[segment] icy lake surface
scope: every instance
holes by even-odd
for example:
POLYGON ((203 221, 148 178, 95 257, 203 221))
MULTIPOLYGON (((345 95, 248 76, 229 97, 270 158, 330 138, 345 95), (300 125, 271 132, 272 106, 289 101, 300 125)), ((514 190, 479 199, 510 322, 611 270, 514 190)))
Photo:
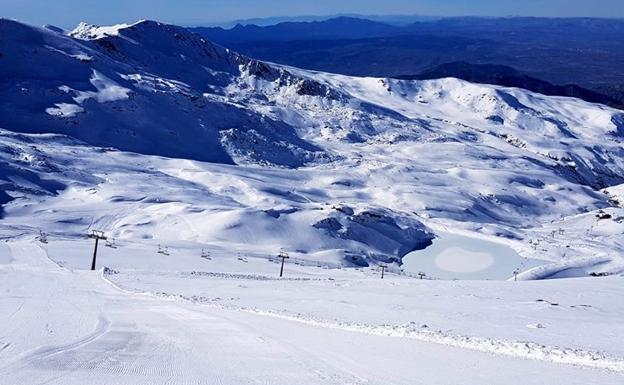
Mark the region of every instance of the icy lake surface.
POLYGON ((488 279, 501 280, 511 278, 515 269, 522 271, 547 263, 546 261, 524 258, 510 247, 503 244, 472 237, 448 233, 438 233, 439 237, 434 240, 432 245, 425 249, 410 253, 403 258, 405 272, 416 274, 423 272, 430 277, 442 279, 488 279))

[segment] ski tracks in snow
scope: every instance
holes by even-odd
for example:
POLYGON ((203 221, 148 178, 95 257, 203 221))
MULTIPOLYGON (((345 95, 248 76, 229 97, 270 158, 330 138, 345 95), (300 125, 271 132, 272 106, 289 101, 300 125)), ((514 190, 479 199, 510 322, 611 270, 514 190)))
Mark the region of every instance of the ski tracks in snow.
POLYGON ((71 351, 77 350, 86 345, 94 341, 108 331, 110 323, 107 319, 101 316, 95 329, 93 332, 78 339, 68 344, 58 345, 42 346, 26 354, 15 362, 3 368, 0 368, 0 376, 18 373, 28 366, 37 366, 44 362, 54 362, 58 365, 62 366, 66 366, 67 362, 63 362, 63 358, 69 356, 71 351))

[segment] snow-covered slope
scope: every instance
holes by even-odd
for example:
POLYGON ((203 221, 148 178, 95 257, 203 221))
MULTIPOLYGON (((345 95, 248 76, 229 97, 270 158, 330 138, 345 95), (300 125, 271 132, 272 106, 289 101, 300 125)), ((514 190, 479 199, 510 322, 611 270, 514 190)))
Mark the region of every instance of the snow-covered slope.
POLYGON ((274 65, 250 59, 213 44, 183 28, 150 21, 112 27, 80 26, 68 35, 0 19, 0 109, 1 145, 0 203, 4 203, 4 229, 14 234, 40 229, 65 236, 82 234, 89 228, 100 228, 119 238, 166 243, 181 241, 270 256, 283 248, 304 258, 360 265, 372 260, 397 261, 410 251, 427 246, 437 230, 472 234, 509 244, 524 256, 554 261, 560 264, 529 276, 535 278, 554 276, 563 269, 571 275, 622 272, 624 247, 618 239, 624 229, 623 211, 603 189, 624 183, 624 115, 620 111, 574 99, 542 96, 522 90, 472 84, 454 79, 414 81, 339 76, 274 65), (599 209, 611 213, 609 218, 600 217, 599 209))
POLYGON ((113 147, 137 152, 226 163, 232 163, 231 157, 225 150, 227 130, 253 136, 264 141, 267 145, 258 149, 260 158, 272 160, 275 164, 300 165, 305 160, 323 155, 321 150, 297 137, 292 127, 267 118, 253 110, 227 101, 219 91, 240 73, 239 66, 256 63, 212 44, 182 28, 149 21, 109 28, 91 28, 81 25, 72 38, 49 30, 35 28, 3 19, 0 23, 0 51, 2 55, 0 78, 3 82, 0 126, 25 132, 49 132, 64 133, 96 145, 113 147))

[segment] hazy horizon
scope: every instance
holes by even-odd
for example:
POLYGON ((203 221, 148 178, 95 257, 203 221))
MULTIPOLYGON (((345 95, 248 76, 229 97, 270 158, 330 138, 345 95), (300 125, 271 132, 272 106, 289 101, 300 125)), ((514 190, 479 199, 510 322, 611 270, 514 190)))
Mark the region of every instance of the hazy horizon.
POLYGON ((424 0, 386 0, 383 4, 370 0, 357 1, 347 0, 339 4, 326 0, 320 0, 313 3, 288 0, 269 1, 265 0, 254 1, 246 0, 231 2, 220 0, 203 1, 199 0, 181 0, 177 1, 161 0, 137 0, 130 2, 122 0, 110 0, 105 3, 92 0, 67 0, 54 2, 54 7, 44 0, 0 0, 0 17, 10 18, 34 25, 52 24, 69 30, 82 21, 103 25, 131 22, 142 19, 152 19, 185 26, 214 25, 230 26, 237 22, 253 21, 266 24, 279 21, 324 19, 342 15, 382 18, 455 17, 577 17, 624 18, 624 7, 619 0, 595 0, 590 4, 584 0, 528 0, 521 3, 510 0, 448 0, 444 1, 424 0))

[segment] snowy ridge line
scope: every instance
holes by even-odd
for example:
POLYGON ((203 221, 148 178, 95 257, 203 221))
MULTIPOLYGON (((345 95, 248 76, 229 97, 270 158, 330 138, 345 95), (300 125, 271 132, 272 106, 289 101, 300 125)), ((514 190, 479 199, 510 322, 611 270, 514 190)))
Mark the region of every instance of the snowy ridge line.
POLYGON ((420 341, 440 344, 483 352, 514 357, 602 369, 624 374, 624 359, 612 357, 601 352, 545 345, 533 342, 499 340, 453 334, 439 330, 435 331, 427 330, 427 325, 419 325, 413 322, 401 325, 373 325, 307 318, 300 315, 289 315, 257 309, 249 309, 241 308, 240 310, 256 314, 274 317, 303 323, 314 326, 364 333, 374 335, 415 339, 420 341))
POLYGON ((420 325, 414 322, 401 325, 372 325, 306 317, 300 314, 292 315, 274 311, 220 304, 215 302, 219 298, 210 298, 202 296, 189 296, 161 292, 131 291, 124 289, 105 276, 108 274, 102 268, 100 276, 113 287, 125 293, 172 300, 180 300, 226 310, 242 311, 263 316, 268 316, 313 326, 368 334, 372 335, 413 339, 424 342, 434 343, 488 353, 533 360, 544 361, 611 371, 617 373, 624 374, 624 358, 614 357, 602 352, 555 346, 550 346, 528 341, 509 341, 467 336, 454 334, 440 330, 428 330, 428 325, 420 325))
MULTIPOLYGON (((590 268, 611 262, 614 260, 609 256, 593 256, 591 257, 580 258, 572 260, 559 262, 555 262, 533 268, 520 273, 517 277, 520 280, 532 280, 547 279, 553 275, 563 272, 567 270, 585 268, 590 268)), ((507 280, 513 280, 513 277, 507 280)))
MULTIPOLYGON (((414 322, 401 325, 374 325, 327 320, 314 319, 300 315, 290 315, 268 310, 253 309, 241 307, 226 307, 241 311, 298 322, 313 326, 329 328, 382 336, 407 338, 477 351, 514 357, 601 369, 624 374, 624 359, 612 357, 602 352, 554 346, 550 346, 528 341, 509 341, 459 335, 446 332, 439 330, 435 331, 429 330, 427 325, 420 325, 414 322)), ((194 302, 198 301, 190 299, 194 302)))
MULTIPOLYGON (((136 290, 130 290, 123 287, 108 278, 107 276, 117 274, 117 271, 111 269, 107 267, 103 267, 99 270, 98 275, 105 283, 109 285, 114 289, 125 294, 132 295, 136 295, 155 298, 165 298, 167 297, 160 294, 162 293, 156 293, 144 291, 136 290)), ((174 299, 172 295, 172 300, 174 299)))
POLYGON ((328 279, 314 278, 301 277, 289 278, 280 278, 257 274, 226 273, 215 272, 195 271, 189 272, 183 272, 178 275, 183 277, 204 278, 213 278, 236 279, 247 279, 251 280, 272 281, 325 281, 328 279))
POLYGON ((313 326, 368 334, 372 335, 413 339, 424 342, 434 343, 488 353, 533 360, 544 361, 611 371, 617 373, 624 374, 624 358, 613 357, 601 352, 555 346, 550 346, 528 341, 509 341, 467 336, 454 334, 440 330, 435 331, 429 330, 427 325, 420 325, 414 322, 401 325, 372 325, 306 317, 300 314, 291 315, 273 311, 254 308, 241 307, 214 303, 218 299, 213 299, 201 296, 188 296, 165 293, 153 293, 157 297, 174 298, 222 309, 240 311, 263 316, 268 316, 313 326))
MULTIPOLYGON (((214 272, 200 271, 195 270, 191 271, 178 273, 177 276, 185 278, 209 278, 234 279, 264 281, 329 281, 332 279, 326 278, 298 277, 275 277, 266 275, 258 274, 230 273, 214 272)), ((101 275, 114 275, 119 273, 118 271, 104 266, 101 270, 101 275)))

